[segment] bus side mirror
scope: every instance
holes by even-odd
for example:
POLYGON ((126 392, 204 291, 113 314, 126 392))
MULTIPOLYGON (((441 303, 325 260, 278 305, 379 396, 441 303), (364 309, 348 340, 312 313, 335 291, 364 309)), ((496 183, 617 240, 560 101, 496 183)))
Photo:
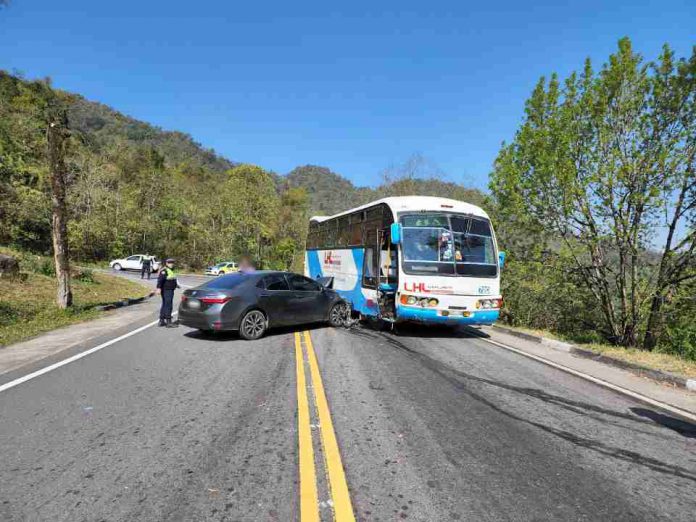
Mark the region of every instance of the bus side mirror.
POLYGON ((397 245, 401 243, 401 225, 398 223, 392 223, 390 229, 391 243, 395 245, 397 245))
POLYGON ((500 251, 502 252, 499 252, 499 266, 501 270, 504 266, 506 257, 506 253, 504 251, 500 251))

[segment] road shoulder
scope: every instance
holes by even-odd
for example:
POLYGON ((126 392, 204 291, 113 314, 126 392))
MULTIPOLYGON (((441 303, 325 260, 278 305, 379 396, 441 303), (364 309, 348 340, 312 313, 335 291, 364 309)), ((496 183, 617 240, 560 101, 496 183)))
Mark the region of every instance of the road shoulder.
POLYGON ((0 350, 0 383, 5 382, 17 373, 27 370, 34 370, 37 364, 55 362, 55 358, 70 355, 77 350, 86 349, 96 345, 104 340, 140 327, 156 318, 156 312, 158 304, 156 300, 149 300, 140 304, 107 312, 102 316, 92 320, 74 324, 45 333, 26 341, 6 346, 0 350))
POLYGON ((576 355, 571 351, 559 350, 548 345, 503 332, 498 329, 484 326, 480 331, 491 340, 514 348, 523 352, 580 373, 655 400, 696 415, 696 395, 684 388, 677 387, 667 382, 658 382, 652 379, 615 366, 611 366, 599 361, 576 355))

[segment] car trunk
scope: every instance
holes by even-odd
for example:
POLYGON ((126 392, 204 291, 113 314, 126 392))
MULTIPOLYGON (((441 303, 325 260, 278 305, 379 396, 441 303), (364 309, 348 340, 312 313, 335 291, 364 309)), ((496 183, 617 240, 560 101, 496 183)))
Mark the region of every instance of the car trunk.
POLYGON ((182 298, 182 307, 189 312, 204 311, 216 305, 223 305, 232 299, 232 292, 213 289, 198 288, 196 289, 188 289, 184 291, 182 298))

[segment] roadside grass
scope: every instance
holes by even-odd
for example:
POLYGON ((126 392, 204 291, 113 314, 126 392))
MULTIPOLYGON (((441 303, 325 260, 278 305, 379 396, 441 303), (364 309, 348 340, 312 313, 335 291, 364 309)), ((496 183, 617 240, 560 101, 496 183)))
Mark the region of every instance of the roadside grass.
POLYGON ((640 365, 649 368, 668 372, 685 376, 691 378, 696 378, 696 361, 684 359, 674 355, 657 351, 650 352, 632 348, 624 348, 608 345, 592 343, 578 345, 581 347, 603 355, 640 365))
POLYGON ((81 269, 75 275, 72 280, 72 288, 74 299, 73 309, 60 310, 55 303, 56 291, 56 280, 52 277, 38 273, 26 272, 22 269, 25 280, 0 280, 0 346, 18 342, 59 327, 87 320, 96 317, 101 313, 93 307, 127 298, 136 298, 147 294, 147 289, 140 284, 121 278, 81 269))
POLYGON ((550 331, 520 327, 513 327, 503 323, 501 326, 525 333, 557 340, 561 340, 573 343, 579 347, 593 352, 624 361, 640 365, 647 368, 678 374, 691 378, 696 378, 696 361, 685 359, 675 355, 654 351, 650 352, 632 348, 625 348, 599 343, 584 343, 572 338, 561 336, 550 331))

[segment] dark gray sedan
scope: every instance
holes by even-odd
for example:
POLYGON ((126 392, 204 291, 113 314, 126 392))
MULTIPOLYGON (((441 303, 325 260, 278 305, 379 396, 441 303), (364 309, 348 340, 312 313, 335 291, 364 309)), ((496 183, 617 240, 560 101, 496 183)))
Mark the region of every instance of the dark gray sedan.
POLYGON ((261 338, 268 328, 326 321, 335 326, 342 325, 348 310, 347 305, 336 292, 311 279, 295 273, 272 271, 259 271, 248 274, 236 273, 222 276, 195 288, 185 290, 179 308, 179 320, 181 324, 204 331, 238 331, 242 338, 251 340, 261 338))

